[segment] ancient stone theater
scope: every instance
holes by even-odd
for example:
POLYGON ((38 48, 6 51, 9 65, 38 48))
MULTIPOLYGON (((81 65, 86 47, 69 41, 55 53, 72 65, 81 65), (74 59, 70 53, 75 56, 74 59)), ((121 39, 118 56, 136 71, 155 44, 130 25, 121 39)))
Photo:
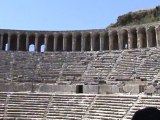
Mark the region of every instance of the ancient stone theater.
POLYGON ((147 107, 155 107, 160 108, 160 47, 160 8, 159 6, 153 9, 143 10, 129 13, 118 17, 117 23, 111 25, 105 29, 91 30, 61 31, 41 31, 19 30, 12 30, 0 29, 0 119, 9 120, 130 120, 135 112, 140 109, 147 107))

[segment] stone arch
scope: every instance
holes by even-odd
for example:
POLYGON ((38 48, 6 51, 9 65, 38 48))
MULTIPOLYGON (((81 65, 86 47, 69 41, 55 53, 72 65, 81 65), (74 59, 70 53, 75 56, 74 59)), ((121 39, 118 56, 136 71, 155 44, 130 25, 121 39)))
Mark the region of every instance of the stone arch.
POLYGON ((45 47, 44 42, 44 38, 46 37, 42 34, 41 33, 38 37, 38 42, 37 51, 40 52, 44 52, 45 47))
POLYGON ((19 40, 19 50, 22 51, 26 51, 26 36, 27 38, 26 34, 22 33, 21 35, 20 33, 19 40))
POLYGON ((10 39, 10 50, 13 51, 17 50, 17 35, 18 34, 15 33, 11 34, 10 39))
POLYGON ((7 51, 8 49, 8 34, 6 33, 3 34, 2 46, 2 50, 7 51))
POLYGON ((30 36, 29 34, 29 45, 28 48, 29 46, 28 50, 31 51, 35 51, 35 34, 31 34, 30 36))
POLYGON ((61 34, 58 34, 57 39, 57 51, 63 51, 63 34, 59 33, 61 34))
POLYGON ((137 48, 137 32, 136 28, 131 29, 129 30, 130 34, 129 32, 130 36, 130 48, 132 49, 133 48, 137 48))
POLYGON ((81 51, 81 43, 82 37, 81 33, 76 33, 75 46, 75 51, 81 51))
POLYGON ((69 32, 66 36, 66 51, 72 51, 72 34, 70 33, 69 32))
POLYGON ((147 32, 148 36, 148 46, 151 47, 156 47, 157 46, 156 39, 156 34, 155 27, 154 26, 150 26, 147 32))
POLYGON ((48 34, 47 40, 47 44, 46 51, 53 51, 54 49, 54 35, 50 34, 49 36, 48 34))
POLYGON ((91 51, 91 37, 90 33, 85 33, 84 36, 84 50, 87 51, 91 51))
POLYGON ((147 46, 147 42, 146 31, 144 27, 142 27, 138 29, 138 35, 140 44, 140 48, 146 48, 147 46))
POLYGON ((94 33, 93 36, 93 51, 99 51, 100 49, 100 33, 94 33))
POLYGON ((102 50, 109 50, 109 37, 108 32, 104 32, 104 34, 103 38, 104 42, 103 41, 104 44, 102 46, 102 50))
POLYGON ((118 50, 119 49, 118 42, 118 35, 117 31, 112 31, 112 40, 113 46, 113 50, 118 50))
POLYGON ((122 49, 128 49, 128 31, 125 29, 121 31, 121 32, 122 42, 121 40, 122 44, 122 49))

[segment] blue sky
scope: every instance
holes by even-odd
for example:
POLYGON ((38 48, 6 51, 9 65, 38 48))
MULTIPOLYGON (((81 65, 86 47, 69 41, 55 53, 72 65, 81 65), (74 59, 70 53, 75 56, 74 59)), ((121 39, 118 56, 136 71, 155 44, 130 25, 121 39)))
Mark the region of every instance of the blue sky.
POLYGON ((131 11, 135 11, 141 9, 153 8, 154 7, 158 5, 160 5, 160 1, 158 0, 0 0, 0 29, 13 29, 36 30, 65 30, 96 29, 100 29, 105 28, 110 24, 116 22, 116 20, 118 16, 131 11))

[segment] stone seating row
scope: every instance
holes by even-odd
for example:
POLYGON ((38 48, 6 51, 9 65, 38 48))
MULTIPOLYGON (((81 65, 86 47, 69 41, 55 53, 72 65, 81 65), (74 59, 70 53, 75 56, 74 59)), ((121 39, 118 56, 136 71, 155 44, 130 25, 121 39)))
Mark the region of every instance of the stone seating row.
POLYGON ((132 76, 137 76, 144 79, 150 81, 156 78, 158 73, 160 70, 160 59, 159 48, 149 48, 145 49, 140 49, 112 51, 85 52, 51 52, 41 53, 19 52, 9 52, 1 51, 0 58, 0 80, 2 81, 6 80, 6 82, 31 82, 34 78, 35 82, 39 82, 44 83, 42 82, 56 83, 57 81, 60 83, 65 83, 69 81, 72 84, 75 80, 77 84, 77 82, 94 81, 98 82, 100 80, 104 80, 104 81, 117 79, 118 78, 125 78, 129 79, 134 77, 132 76))

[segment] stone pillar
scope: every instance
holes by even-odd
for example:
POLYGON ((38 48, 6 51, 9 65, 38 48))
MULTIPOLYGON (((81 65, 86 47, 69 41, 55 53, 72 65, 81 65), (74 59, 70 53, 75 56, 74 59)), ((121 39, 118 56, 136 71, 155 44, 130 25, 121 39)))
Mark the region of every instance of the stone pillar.
POLYGON ((156 37, 157 47, 159 47, 160 45, 160 26, 159 26, 157 27, 156 28, 156 37))
POLYGON ((26 33, 26 51, 29 51, 29 35, 30 34, 26 33))
POLYGON ((103 51, 104 49, 104 31, 102 32, 100 32, 100 51, 103 51))
POLYGON ((109 31, 109 50, 113 50, 113 38, 114 40, 112 33, 112 31, 109 31))
POLYGON ((133 39, 131 29, 129 29, 128 32, 128 49, 132 49, 133 47, 133 39))
POLYGON ((123 48, 123 41, 124 43, 123 39, 124 41, 122 31, 118 31, 118 40, 119 50, 122 50, 123 48))
POLYGON ((92 32, 90 32, 91 37, 89 38, 91 39, 90 42, 91 47, 90 50, 93 51, 94 49, 94 33, 92 32))
POLYGON ((35 49, 33 49, 37 52, 39 47, 38 44, 38 33, 35 33, 35 49))
POLYGON ((10 51, 11 41, 11 35, 12 34, 8 33, 8 46, 7 51, 10 51))
POLYGON ((151 47, 152 46, 151 43, 152 43, 150 33, 150 29, 148 28, 146 28, 146 35, 147 43, 147 47, 151 47))
POLYGON ((85 37, 84 32, 80 34, 82 35, 81 38, 81 51, 84 51, 85 45, 85 37))
POLYGON ((63 51, 67 51, 67 37, 65 32, 63 35, 63 51))
POLYGON ((0 50, 4 49, 3 48, 3 34, 1 34, 0 43, 0 50))
POLYGON ((57 51, 57 44, 58 34, 56 33, 54 33, 54 49, 52 50, 57 51))
POLYGON ((48 49, 48 35, 46 33, 45 36, 44 40, 45 50, 44 49, 45 53, 48 49))
POLYGON ((16 48, 17 46, 16 50, 19 51, 20 49, 20 34, 19 33, 15 34, 17 35, 17 41, 16 39, 17 43, 16 48))
POLYGON ((138 27, 137 32, 137 48, 141 48, 142 46, 142 34, 140 33, 140 29, 138 27))
POLYGON ((76 51, 76 33, 72 33, 72 51, 76 51))

